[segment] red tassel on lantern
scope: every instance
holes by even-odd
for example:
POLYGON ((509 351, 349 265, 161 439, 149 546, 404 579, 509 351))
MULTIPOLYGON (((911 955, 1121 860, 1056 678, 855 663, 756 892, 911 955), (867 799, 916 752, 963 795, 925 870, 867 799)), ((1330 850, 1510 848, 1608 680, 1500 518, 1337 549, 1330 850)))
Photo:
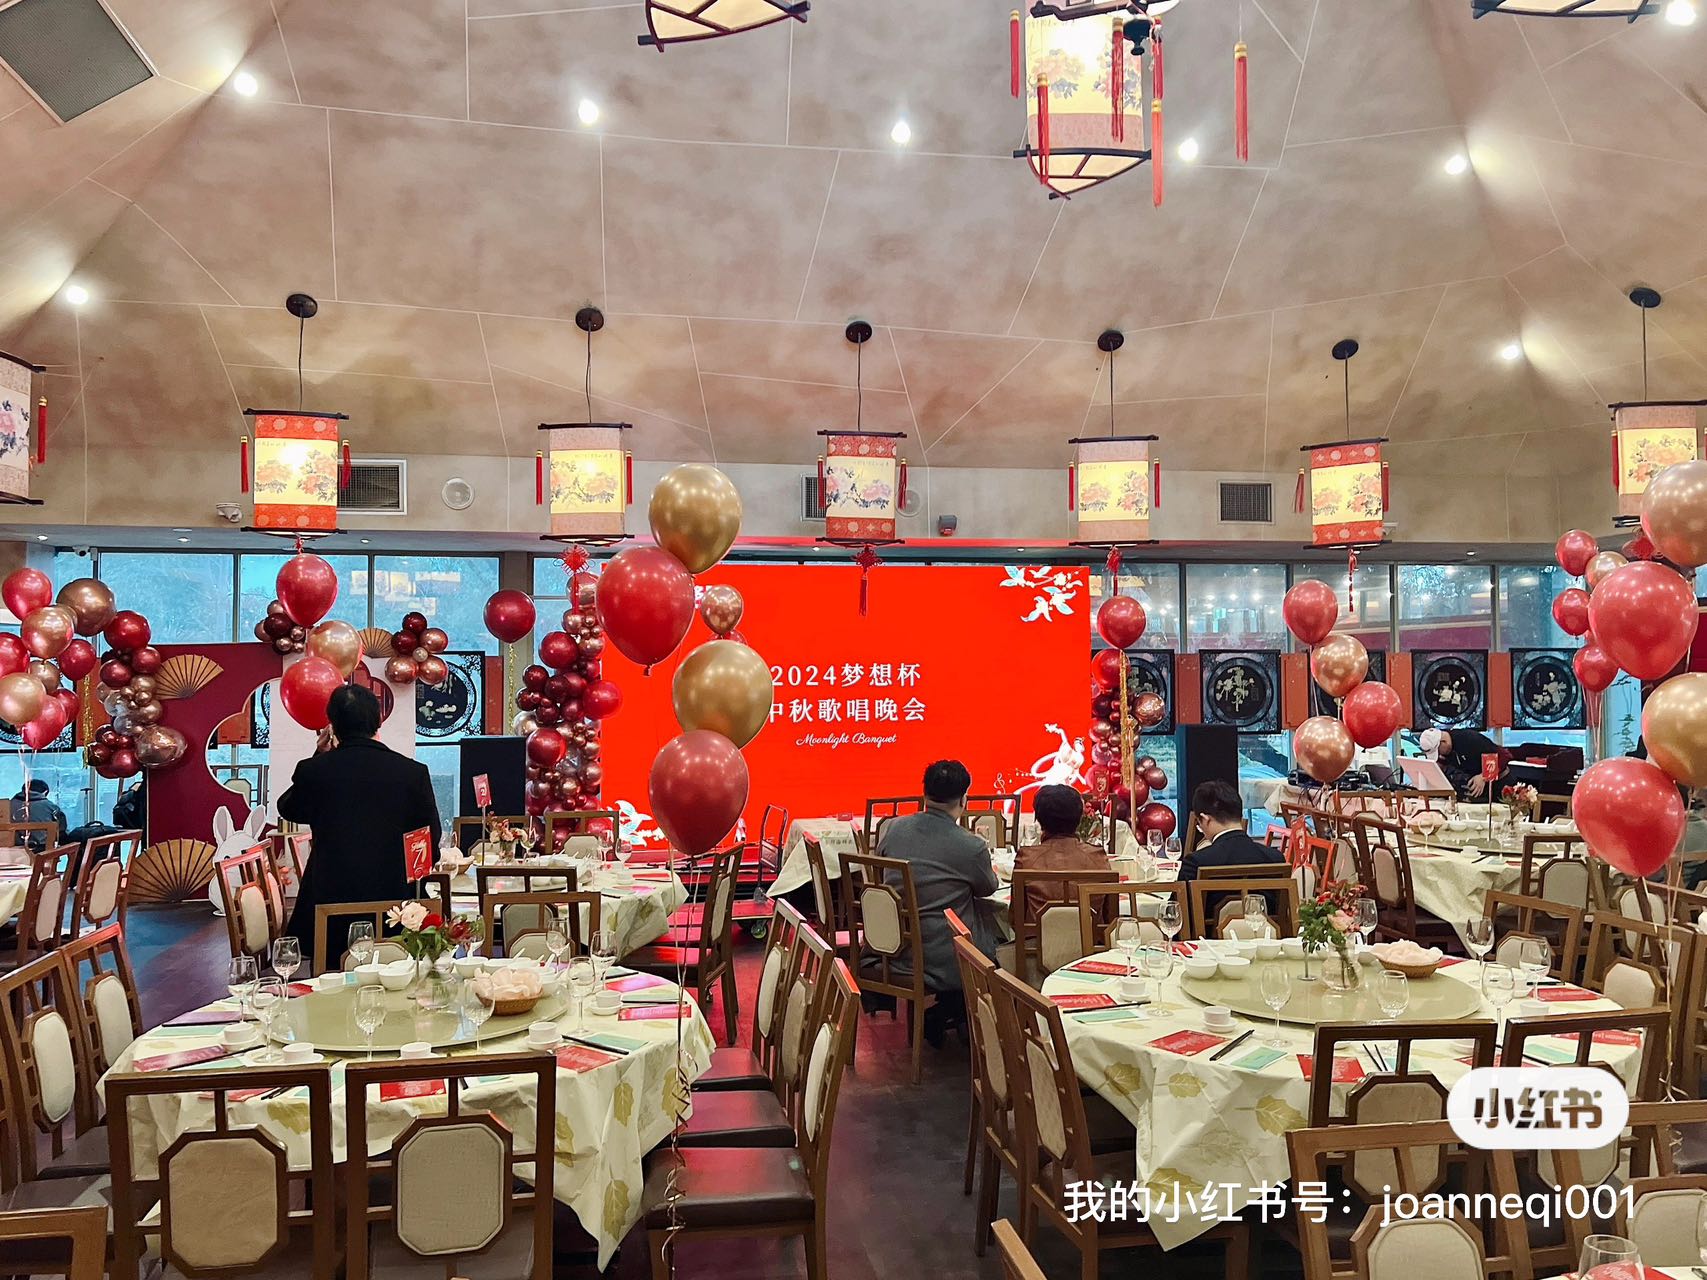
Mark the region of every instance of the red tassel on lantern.
POLYGON ((48 404, 47 396, 43 395, 38 399, 37 416, 37 452, 36 461, 38 465, 45 463, 47 456, 48 404))
POLYGON ((1122 565, 1122 558, 1118 546, 1111 546, 1105 561, 1106 570, 1111 575, 1118 576, 1122 565))
POLYGON ((1161 500, 1161 462, 1155 459, 1152 463, 1151 477, 1152 481, 1152 508, 1159 507, 1161 500))
POLYGON ((899 462, 898 477, 898 490, 897 503, 898 507, 905 505, 907 494, 907 487, 908 467, 904 459, 899 462))
POLYGON ((1387 463, 1381 463, 1381 498, 1383 515, 1390 510, 1390 469, 1387 463))
POLYGON ((341 445, 342 457, 342 468, 341 487, 347 488, 352 480, 353 470, 351 450, 349 443, 346 439, 341 445))
POLYGON ((250 489, 249 438, 246 434, 241 438, 240 449, 240 492, 248 493, 250 489))
POLYGON ((1111 110, 1111 136, 1114 141, 1124 141, 1124 113, 1123 104, 1125 85, 1125 62, 1122 18, 1116 14, 1112 21, 1109 87, 1111 110))
POLYGON ((1355 548, 1348 551, 1347 612, 1348 617, 1355 612, 1353 586, 1358 562, 1358 557, 1355 548))
POLYGON ((545 501, 546 475, 543 452, 536 450, 536 506, 544 505, 545 501))
POLYGON ((1153 22, 1151 36, 1153 48, 1152 95, 1156 99, 1164 98, 1164 55, 1161 23, 1159 19, 1153 22))
POLYGON ((1235 45, 1235 102, 1234 125, 1235 155, 1241 161, 1249 161, 1248 48, 1242 41, 1235 45))
POLYGON ((817 462, 817 472, 819 501, 822 503, 826 501, 826 474, 825 459, 823 455, 819 455, 817 462))
POLYGON ((865 544, 853 559, 861 570, 859 598, 859 612, 862 617, 867 615, 869 599, 869 571, 880 562, 874 548, 869 544, 865 544))
POLYGON ((1076 512, 1076 465, 1070 464, 1067 470, 1067 491, 1069 512, 1076 512))
POLYGON ((1306 471, 1301 468, 1298 473, 1295 490, 1295 512, 1301 514, 1305 511, 1306 471))
POLYGON ((1164 197, 1164 168, 1163 163, 1164 151, 1163 108, 1160 100, 1154 100, 1151 106, 1152 119, 1151 142, 1152 189, 1153 207, 1161 207, 1164 197))
POLYGON ((628 452, 625 456, 625 480, 626 492, 625 503, 632 506, 634 493, 633 472, 633 454, 628 452))
POLYGON ((1620 447, 1618 435, 1615 430, 1611 435, 1612 469, 1612 479, 1615 492, 1619 491, 1621 479, 1621 466, 1620 447))
POLYGON ((1022 18, 1018 9, 1010 12, 1010 91, 1013 98, 1018 99, 1022 96, 1023 86, 1023 65, 1022 18))
POLYGON ((1049 183, 1050 139, 1049 110, 1049 87, 1047 79, 1040 75, 1036 83, 1039 180, 1046 187, 1049 183))

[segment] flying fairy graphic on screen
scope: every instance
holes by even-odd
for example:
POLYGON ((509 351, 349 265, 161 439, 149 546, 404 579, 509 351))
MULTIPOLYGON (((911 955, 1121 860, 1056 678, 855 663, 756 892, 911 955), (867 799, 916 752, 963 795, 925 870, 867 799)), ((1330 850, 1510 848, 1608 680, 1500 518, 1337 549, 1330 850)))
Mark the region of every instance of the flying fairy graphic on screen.
POLYGON ((1047 785, 1059 785, 1078 786, 1082 780, 1082 772, 1085 762, 1085 741, 1083 736, 1070 741, 1064 731, 1057 724, 1046 724, 1044 728, 1058 736, 1059 746, 1054 752, 1038 757, 1027 770, 1033 780, 1017 788, 1016 794, 1047 785))
POLYGON ((1083 579, 1046 566, 1004 566, 1005 579, 998 584, 1001 588, 1018 588, 1035 592, 1030 613, 1022 617, 1023 622, 1054 621, 1057 615, 1069 616, 1074 614, 1072 602, 1077 597, 1083 579))

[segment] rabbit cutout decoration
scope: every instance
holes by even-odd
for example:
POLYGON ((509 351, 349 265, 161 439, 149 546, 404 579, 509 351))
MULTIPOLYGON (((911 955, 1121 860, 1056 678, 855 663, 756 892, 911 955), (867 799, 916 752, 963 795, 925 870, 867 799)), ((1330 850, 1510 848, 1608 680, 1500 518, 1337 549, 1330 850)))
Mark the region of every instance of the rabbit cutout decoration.
MULTIPOLYGON (((216 847, 215 862, 244 852, 263 841, 262 833, 269 824, 268 807, 257 805, 251 807, 242 827, 235 826, 230 810, 223 806, 215 813, 213 821, 213 836, 216 847)), ((208 887, 208 898, 216 915, 224 915, 219 885, 218 867, 208 887)))

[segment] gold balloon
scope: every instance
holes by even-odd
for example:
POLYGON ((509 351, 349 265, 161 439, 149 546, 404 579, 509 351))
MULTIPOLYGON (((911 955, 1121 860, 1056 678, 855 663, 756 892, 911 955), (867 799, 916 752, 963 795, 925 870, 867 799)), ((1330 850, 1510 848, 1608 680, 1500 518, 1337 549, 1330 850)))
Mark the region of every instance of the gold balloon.
POLYGON ((138 675, 132 677, 128 687, 134 696, 139 700, 143 700, 158 697, 158 686, 155 677, 138 675))
POLYGON ((334 619, 321 622, 309 630, 304 646, 307 653, 330 661, 346 680, 353 674, 363 655, 363 646, 359 633, 348 623, 334 619))
POLYGON ((1622 554, 1612 551, 1601 551, 1591 558, 1586 567, 1584 577, 1591 591, 1612 572, 1628 563, 1627 559, 1622 554))
POLYGON ((1707 673, 1696 672, 1677 675, 1665 681, 1650 695, 1642 710, 1642 736, 1652 762, 1679 783, 1692 788, 1707 785, 1707 673))
POLYGON ((710 630, 719 637, 726 636, 738 626, 744 612, 744 599, 735 587, 724 585, 714 585, 705 590, 699 603, 699 614, 710 630))
POLYGON ((436 654, 429 653, 425 658, 416 660, 417 678, 424 684, 436 687, 442 685, 449 677, 448 664, 436 654))
POLYGON ((187 748, 187 742, 182 732, 156 722, 136 732, 134 749, 138 762, 145 768, 157 769, 167 767, 181 759, 187 748))
POLYGON ((42 683, 34 676, 20 671, 0 678, 0 717, 15 727, 20 727, 35 719, 40 712, 47 695, 42 683))
POLYGON ((1331 784, 1341 777, 1349 767, 1355 754, 1355 745, 1347 728, 1341 721, 1327 716, 1316 716, 1305 720, 1294 733, 1293 748, 1300 768, 1316 781, 1331 784))
POLYGON ((1692 460, 1667 466, 1651 480, 1642 500, 1641 524, 1658 553, 1675 563, 1693 568, 1707 564, 1707 461, 1692 460))
POLYGON ((163 703, 156 699, 151 698, 145 700, 139 699, 132 708, 129 714, 130 721, 136 725, 152 725, 158 723, 164 714, 163 703))
POLYGON ((20 627, 21 637, 26 647, 36 658, 51 659, 59 656, 74 637, 76 616, 67 606, 47 605, 32 611, 23 620, 20 627))
POLYGON ((1331 697, 1344 698, 1366 677, 1370 661, 1364 646, 1354 637, 1344 633, 1332 632, 1312 650, 1310 663, 1312 674, 1317 684, 1331 697))
POLYGON ((48 694, 56 692, 61 688, 63 681, 62 672, 52 663, 42 659, 31 659, 28 665, 28 672, 39 680, 48 694))
POLYGON ((657 545, 680 561, 694 575, 716 564, 729 549, 739 532, 742 516, 742 501, 733 483, 718 468, 705 464, 690 463, 675 467, 659 480, 649 500, 649 522, 657 545))
POLYGON ((99 633, 112 621, 116 611, 115 599, 111 589, 97 579, 84 577, 68 582, 58 593, 57 603, 70 609, 75 616, 75 628, 78 634, 87 636, 99 633))
POLYGON ((394 656, 387 660, 384 670, 386 679, 393 684, 406 685, 413 683, 418 676, 417 665, 412 658, 404 656, 394 656))
POLYGON ((672 684, 673 706, 682 730, 711 730, 728 738, 738 747, 746 746, 766 724, 773 702, 774 686, 768 665, 749 646, 730 640, 713 640, 696 647, 680 664, 672 684))

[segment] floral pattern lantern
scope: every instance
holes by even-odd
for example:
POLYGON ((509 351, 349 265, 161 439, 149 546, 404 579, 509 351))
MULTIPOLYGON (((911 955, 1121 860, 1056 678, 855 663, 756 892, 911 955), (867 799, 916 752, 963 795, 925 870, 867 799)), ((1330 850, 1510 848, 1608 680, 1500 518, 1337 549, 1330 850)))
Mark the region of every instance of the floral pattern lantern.
POLYGON ((646 0, 645 7, 648 34, 637 39, 640 45, 662 49, 669 44, 717 38, 757 28, 790 18, 805 23, 810 5, 804 0, 646 0))
POLYGON ((1344 368, 1346 440, 1303 445, 1307 465, 1299 470, 1295 507, 1303 513, 1307 497, 1314 547, 1349 548, 1378 544, 1385 540, 1384 517, 1389 505, 1388 473, 1381 454, 1387 438, 1350 439, 1349 363, 1359 349, 1357 341, 1348 338, 1336 343, 1331 354, 1344 368))
POLYGON ((1480 18, 1492 13, 1531 17, 1596 18, 1614 17, 1633 22, 1640 17, 1660 12, 1660 5, 1654 0, 1471 0, 1472 18, 1480 18))
POLYGON ((1700 411, 1707 401, 1695 400, 1650 401, 1648 397, 1647 313, 1661 305, 1663 296, 1649 287, 1634 287, 1627 296, 1641 316, 1642 400, 1612 404, 1612 480, 1619 500, 1614 524, 1628 526, 1639 523, 1643 498, 1652 479, 1668 466, 1700 458, 1701 433, 1700 411))
POLYGON ((906 433, 865 431, 863 427, 863 346, 874 335, 870 323, 858 319, 848 324, 843 334, 856 349, 856 424, 853 430, 828 430, 817 433, 825 440, 825 452, 818 457, 818 480, 826 514, 826 529, 823 541, 859 547, 854 561, 861 569, 859 604, 861 616, 868 608, 870 570, 880 562, 874 546, 896 541, 897 516, 907 497, 907 463, 898 453, 906 433))
POLYGON ((1125 341, 1120 331, 1108 330, 1099 335, 1097 346, 1108 356, 1109 432, 1106 436, 1076 438, 1067 442, 1075 448, 1074 462, 1068 468, 1068 506, 1077 515, 1078 545, 1109 547, 1109 572, 1118 574, 1121 546, 1151 542, 1149 527, 1152 510, 1160 504, 1161 462, 1152 456, 1151 446, 1159 439, 1154 435, 1116 435, 1114 357, 1125 341))
POLYGON ((294 409, 244 409, 244 417, 251 420, 254 445, 252 460, 248 433, 241 440, 240 488, 245 494, 253 490, 253 530, 299 538, 337 533, 339 489, 350 482, 352 463, 348 440, 340 440, 341 424, 348 420, 346 414, 307 411, 303 406, 303 340, 307 320, 317 315, 318 302, 309 295, 299 293, 288 296, 284 308, 298 320, 298 406, 294 409))
MULTIPOLYGON (((32 408, 34 375, 46 372, 43 368, 0 351, 0 503, 40 505, 40 500, 30 498, 32 408)), ((34 420, 37 450, 35 464, 46 462, 46 397, 42 396, 34 420)))
POLYGON ((593 334, 602 329, 606 320, 600 309, 586 306, 576 313, 575 323, 587 336, 585 396, 588 422, 541 424, 539 429, 548 433, 549 463, 545 451, 536 452, 536 504, 549 506, 549 540, 602 543, 618 541, 626 536, 626 513, 633 496, 632 456, 623 449, 623 433, 631 429, 628 423, 592 421, 591 379, 593 334))

